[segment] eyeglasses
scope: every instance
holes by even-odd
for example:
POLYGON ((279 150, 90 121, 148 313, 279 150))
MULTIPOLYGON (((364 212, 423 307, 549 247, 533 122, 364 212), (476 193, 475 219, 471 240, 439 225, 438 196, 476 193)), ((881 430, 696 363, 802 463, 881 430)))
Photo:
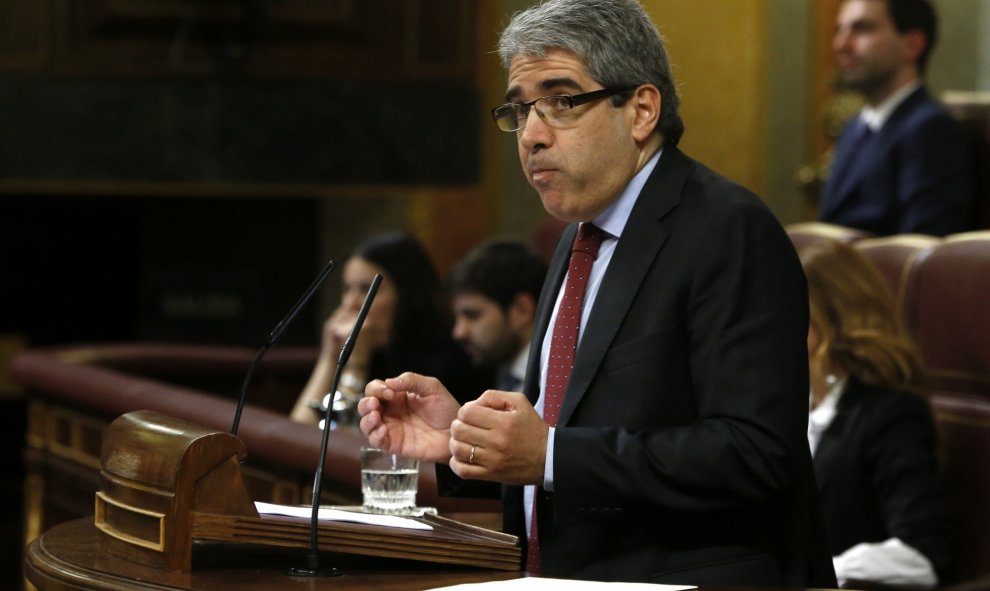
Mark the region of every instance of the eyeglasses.
POLYGON ((565 127, 572 124, 577 115, 572 109, 577 106, 633 89, 634 87, 607 88, 574 95, 555 95, 542 97, 523 103, 507 103, 491 109, 493 117, 500 130, 507 132, 515 132, 525 126, 531 107, 534 107, 541 120, 551 127, 565 127))

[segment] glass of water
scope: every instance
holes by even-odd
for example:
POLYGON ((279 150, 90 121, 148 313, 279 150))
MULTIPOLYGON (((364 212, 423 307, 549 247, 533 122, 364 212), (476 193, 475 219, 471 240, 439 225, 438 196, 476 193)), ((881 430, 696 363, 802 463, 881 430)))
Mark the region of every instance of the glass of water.
POLYGON ((361 448, 361 467, 363 502, 363 510, 372 513, 397 514, 409 513, 416 508, 416 495, 418 486, 419 460, 407 458, 375 448, 361 448))

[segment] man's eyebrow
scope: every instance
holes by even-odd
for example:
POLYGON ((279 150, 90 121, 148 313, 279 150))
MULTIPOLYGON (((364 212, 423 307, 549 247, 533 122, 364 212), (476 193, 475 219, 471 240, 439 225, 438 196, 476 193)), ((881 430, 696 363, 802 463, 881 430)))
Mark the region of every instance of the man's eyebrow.
MULTIPOLYGON (((541 81, 539 86, 545 91, 549 92, 555 89, 563 89, 575 91, 582 91, 583 89, 579 83, 573 79, 568 77, 563 77, 559 78, 552 78, 541 81)), ((511 103, 514 99, 518 99, 522 94, 522 89, 518 86, 513 86, 506 91, 505 100, 511 103)))

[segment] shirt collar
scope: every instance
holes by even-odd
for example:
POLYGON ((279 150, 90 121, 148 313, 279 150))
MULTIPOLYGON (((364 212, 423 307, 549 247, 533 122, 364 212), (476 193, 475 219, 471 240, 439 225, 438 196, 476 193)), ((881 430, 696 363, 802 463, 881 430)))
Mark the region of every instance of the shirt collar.
POLYGON ((862 111, 860 115, 861 120, 875 133, 880 131, 895 109, 913 92, 922 85, 920 80, 915 80, 900 88, 879 105, 875 107, 867 105, 862 111))
POLYGON ((525 346, 519 352, 509 368, 510 374, 521 382, 524 380, 527 367, 530 346, 530 342, 527 342, 525 346))
MULTIPOLYGON (((834 384, 821 402, 809 411, 808 434, 808 439, 810 451, 814 455, 823 434, 831 424, 837 413, 837 405, 845 389, 847 378, 841 378, 834 384)), ((809 407, 811 398, 809 394, 809 407)))
POLYGON ((836 413, 838 402, 845 390, 847 378, 843 378, 836 381, 831 387, 829 391, 819 404, 811 410, 809 414, 811 423, 817 427, 822 431, 829 426, 836 413))
POLYGON ((630 181, 618 199, 608 208, 594 219, 593 223, 612 237, 619 238, 627 222, 633 207, 646 181, 652 173, 664 149, 660 148, 647 162, 642 168, 630 181))

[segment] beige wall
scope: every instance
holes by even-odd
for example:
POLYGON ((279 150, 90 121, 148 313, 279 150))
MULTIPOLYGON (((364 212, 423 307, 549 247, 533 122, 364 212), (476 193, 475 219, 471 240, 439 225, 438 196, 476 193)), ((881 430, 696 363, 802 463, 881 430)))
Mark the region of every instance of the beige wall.
POLYGON ((990 2, 984 0, 977 9, 976 15, 980 24, 977 33, 977 54, 978 58, 976 70, 977 74, 976 89, 983 91, 990 91, 990 2))
POLYGON ((687 129, 681 145, 685 152, 726 176, 761 194, 766 190, 765 156, 766 152, 766 79, 767 71, 766 48, 766 0, 646 0, 644 4, 665 38, 682 102, 681 112, 687 129))
POLYGON ((990 69, 990 64, 985 64, 982 68, 973 66, 979 63, 981 49, 980 45, 990 33, 990 0, 935 0, 934 4, 939 15, 939 37, 929 65, 927 77, 929 85, 936 94, 951 90, 980 90, 981 79, 990 69))

